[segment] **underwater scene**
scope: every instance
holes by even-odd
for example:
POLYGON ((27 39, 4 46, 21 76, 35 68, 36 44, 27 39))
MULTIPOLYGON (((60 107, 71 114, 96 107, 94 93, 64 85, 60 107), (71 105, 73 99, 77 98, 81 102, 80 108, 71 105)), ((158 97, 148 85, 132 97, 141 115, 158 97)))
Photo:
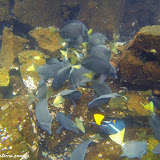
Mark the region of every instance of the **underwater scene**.
POLYGON ((160 8, 160 0, 154 0, 76 0, 0 0, 0 160, 10 160, 14 159, 25 160, 126 160, 130 159, 139 160, 160 160, 160 8))

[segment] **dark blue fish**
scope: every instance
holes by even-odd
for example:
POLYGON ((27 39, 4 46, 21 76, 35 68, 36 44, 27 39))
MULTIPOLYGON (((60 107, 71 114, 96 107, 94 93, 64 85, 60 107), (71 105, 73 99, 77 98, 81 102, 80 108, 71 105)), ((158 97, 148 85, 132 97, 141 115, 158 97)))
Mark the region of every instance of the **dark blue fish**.
POLYGON ((73 47, 77 48, 80 44, 86 41, 88 41, 88 30, 84 24, 77 20, 72 20, 67 22, 66 22, 62 28, 61 28, 59 32, 60 36, 68 41, 68 43, 69 47, 73 47))
POLYGON ((103 59, 108 62, 110 61, 112 55, 110 51, 110 48, 104 45, 97 45, 93 47, 92 46, 90 53, 91 56, 95 56, 103 59))
POLYGON ((87 83, 91 81, 92 80, 83 75, 86 73, 88 73, 91 71, 87 69, 82 66, 78 69, 74 68, 75 69, 71 72, 70 76, 70 79, 69 80, 72 87, 74 89, 78 86, 83 86, 87 83))
POLYGON ((44 99, 45 97, 46 99, 47 86, 46 82, 42 79, 40 79, 37 91, 38 91, 37 98, 40 100, 44 99))
POLYGON ((78 148, 75 148, 71 155, 71 156, 70 160, 84 160, 86 151, 88 147, 88 145, 93 141, 89 140, 87 140, 83 142, 76 147, 78 148))
POLYGON ((72 101, 74 107, 75 109, 76 105, 74 101, 80 98, 82 94, 80 91, 74 90, 65 90, 60 92, 61 95, 64 99, 68 99, 72 101))
MULTIPOLYGON (((108 102, 111 98, 116 98, 114 97, 120 96, 120 95, 116 93, 111 93, 113 94, 108 94, 100 96, 97 98, 96 98, 92 101, 88 103, 88 108, 90 109, 91 108, 98 107, 103 104, 108 102)), ((99 109, 103 112, 100 108, 99 109)))
POLYGON ((98 57, 94 56, 89 56, 91 57, 87 57, 82 60, 81 64, 86 68, 89 70, 93 71, 99 74, 105 75, 112 78, 117 78, 116 74, 116 70, 112 64, 98 57))
POLYGON ((59 122, 61 126, 58 128, 56 132, 57 132, 58 135, 60 133, 62 128, 67 129, 65 130, 73 131, 77 133, 78 133, 77 127, 75 125, 71 119, 71 116, 70 115, 66 116, 65 114, 61 112, 57 112, 57 117, 56 115, 58 122, 59 122))
POLYGON ((92 46, 96 46, 97 45, 102 44, 102 45, 106 43, 104 42, 108 39, 107 38, 104 34, 97 32, 92 34, 92 38, 89 39, 88 45, 92 47, 92 46))
POLYGON ((112 94, 112 91, 109 85, 106 83, 102 84, 98 82, 100 81, 93 81, 92 84, 92 86, 91 86, 95 91, 98 96, 104 95, 107 94, 112 94))
POLYGON ((36 105, 35 110, 35 115, 39 123, 41 128, 46 131, 50 134, 51 134, 51 129, 52 117, 50 115, 48 107, 48 102, 46 98, 43 98, 45 99, 39 101, 36 105))
POLYGON ((152 151, 154 154, 160 154, 160 143, 158 143, 152 151))
POLYGON ((55 89, 57 89, 62 86, 69 77, 70 72, 71 68, 70 66, 68 67, 69 66, 65 67, 64 67, 57 71, 57 72, 54 79, 53 79, 52 83, 52 87, 55 89))
POLYGON ((74 90, 65 90, 60 92, 61 96, 65 99, 74 100, 72 101, 79 99, 81 97, 82 93, 80 91, 74 90))
POLYGON ((47 61, 49 62, 44 65, 40 66, 37 70, 39 74, 42 79, 47 80, 50 78, 54 78, 58 70, 59 70, 63 67, 63 63, 57 60, 53 61, 54 60, 49 60, 47 61))
POLYGON ((144 141, 127 141, 123 143, 122 146, 122 153, 121 157, 128 157, 128 159, 131 158, 141 158, 144 153, 145 155, 147 148, 147 143, 144 141))
POLYGON ((149 117, 149 124, 152 128, 154 132, 155 136, 155 137, 160 143, 160 118, 154 113, 152 113, 149 117))

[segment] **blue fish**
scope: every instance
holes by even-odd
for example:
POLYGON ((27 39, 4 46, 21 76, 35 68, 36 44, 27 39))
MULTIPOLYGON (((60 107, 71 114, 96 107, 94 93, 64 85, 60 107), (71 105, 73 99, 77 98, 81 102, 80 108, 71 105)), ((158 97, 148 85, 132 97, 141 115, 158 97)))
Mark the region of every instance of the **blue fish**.
POLYGON ((112 56, 110 49, 110 48, 104 45, 97 45, 93 47, 92 46, 90 53, 91 56, 95 56, 103 59, 108 62, 109 62, 112 56))
POLYGON ((52 59, 51 61, 51 59, 47 61, 49 62, 44 65, 40 66, 37 70, 39 74, 42 79, 47 80, 50 78, 54 78, 58 70, 59 70, 63 67, 63 63, 59 61, 54 59, 54 60, 52 59))
POLYGON ((93 81, 92 84, 92 86, 91 86, 95 91, 98 96, 104 95, 107 94, 112 94, 112 91, 110 87, 107 83, 102 84, 98 81, 93 81))
POLYGON ((77 48, 80 44, 86 41, 88 41, 88 30, 84 24, 77 20, 70 20, 69 22, 68 20, 60 30, 59 33, 62 38, 66 39, 68 43, 68 47, 73 47, 77 48))
POLYGON ((66 116, 65 114, 61 112, 57 112, 57 116, 56 114, 57 119, 61 126, 58 128, 56 132, 57 132, 58 135, 61 131, 63 127, 65 129, 67 130, 72 131, 73 131, 77 133, 78 133, 77 127, 76 127, 74 123, 71 119, 71 116, 70 115, 66 116))
POLYGON ((91 71, 87 69, 86 68, 82 66, 78 69, 74 68, 75 69, 71 72, 70 77, 70 79, 69 80, 72 87, 74 89, 78 86, 85 86, 86 84, 87 83, 91 81, 92 80, 83 75, 86 73, 88 73, 91 71))
POLYGON ((88 44, 88 45, 92 47, 97 45, 102 44, 102 45, 106 43, 104 42, 108 39, 107 38, 104 34, 97 32, 96 32, 92 34, 92 38, 89 39, 88 44))
POLYGON ((122 146, 122 153, 121 157, 128 157, 128 159, 131 158, 141 158, 144 153, 145 155, 147 148, 147 143, 144 141, 127 141, 123 143, 122 146))
POLYGON ((37 97, 39 100, 43 100, 42 99, 46 98, 46 94, 48 87, 47 89, 47 85, 46 82, 42 79, 40 79, 37 91, 38 91, 37 97))
POLYGON ((94 56, 89 56, 91 57, 87 57, 82 60, 81 64, 87 69, 95 72, 99 74, 105 75, 109 77, 117 79, 115 78, 117 78, 116 74, 116 70, 112 64, 98 57, 94 56))
POLYGON ((52 87, 55 89, 57 89, 62 86, 69 77, 70 72, 71 68, 70 66, 68 67, 64 67, 59 70, 58 71, 55 76, 55 77, 52 82, 52 87))
POLYGON ((35 115, 38 121, 38 124, 39 122, 41 128, 46 131, 50 134, 51 134, 51 129, 52 117, 50 115, 48 107, 48 102, 46 98, 43 98, 45 99, 39 101, 36 105, 35 110, 35 115))

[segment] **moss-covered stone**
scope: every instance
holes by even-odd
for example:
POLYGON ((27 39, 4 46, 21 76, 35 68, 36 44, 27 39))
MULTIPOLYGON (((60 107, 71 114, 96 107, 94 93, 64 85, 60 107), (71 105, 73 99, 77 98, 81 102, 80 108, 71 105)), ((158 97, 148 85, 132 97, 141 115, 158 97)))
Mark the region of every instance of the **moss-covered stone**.
POLYGON ((10 81, 9 73, 7 69, 5 68, 0 68, 0 86, 8 86, 10 81))

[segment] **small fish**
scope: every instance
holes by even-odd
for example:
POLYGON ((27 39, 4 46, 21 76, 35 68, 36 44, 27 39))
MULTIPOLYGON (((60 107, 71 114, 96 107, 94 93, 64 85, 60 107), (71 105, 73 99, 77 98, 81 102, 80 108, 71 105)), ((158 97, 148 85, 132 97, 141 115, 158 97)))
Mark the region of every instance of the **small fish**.
POLYGON ((104 45, 97 45, 93 47, 92 46, 90 53, 91 56, 95 56, 105 60, 105 61, 109 62, 112 56, 111 51, 110 53, 110 48, 104 45))
POLYGON ((73 100, 73 101, 79 99, 81 97, 82 93, 80 91, 74 90, 64 90, 60 92, 61 96, 66 99, 73 100))
POLYGON ((86 41, 88 41, 88 30, 84 24, 77 20, 70 20, 69 22, 68 20, 60 30, 59 33, 62 38, 67 39, 67 40, 69 47, 73 47, 72 46, 76 48, 82 43, 86 41))
POLYGON ((90 73, 90 70, 87 69, 82 66, 78 69, 74 68, 75 69, 71 72, 70 77, 70 79, 69 80, 72 87, 74 89, 78 86, 83 86, 87 83, 91 81, 91 79, 90 79, 83 74, 90 73))
POLYGON ((144 153, 145 155, 147 148, 147 143, 144 141, 127 141, 123 143, 122 146, 122 153, 121 157, 128 157, 128 159, 131 158, 141 158, 144 153))
POLYGON ((57 112, 57 116, 56 114, 57 119, 61 126, 58 128, 56 132, 57 132, 58 135, 61 131, 63 127, 65 129, 67 130, 72 131, 73 131, 77 133, 78 133, 77 127, 76 127, 74 123, 71 119, 71 116, 70 115, 66 116, 65 114, 61 112, 57 112))
POLYGON ((62 86, 69 77, 70 72, 71 68, 70 66, 68 67, 64 67, 57 71, 57 72, 55 76, 55 77, 52 82, 52 87, 55 89, 57 89, 62 86))
POLYGON ((96 135, 92 138, 83 142, 76 147, 73 151, 71 155, 71 156, 70 160, 84 160, 86 151, 88 147, 89 144, 95 139, 102 139, 98 133, 97 135, 96 135))
POLYGON ((85 129, 83 124, 81 120, 77 118, 75 120, 75 124, 77 128, 78 128, 84 133, 85 133, 85 129))
POLYGON ((117 78, 116 74, 116 70, 112 64, 98 57, 94 56, 89 56, 91 57, 87 57, 83 59, 81 63, 86 69, 96 72, 96 73, 105 75, 112 78, 117 78))
POLYGON ((158 143, 152 151, 154 154, 160 154, 160 143, 158 143))
POLYGON ((52 117, 50 115, 48 107, 48 103, 46 98, 43 98, 45 99, 39 101, 36 105, 35 110, 35 115, 39 123, 41 128, 46 131, 50 134, 51 134, 51 129, 52 117))
MULTIPOLYGON (((97 98, 96 98, 92 101, 88 103, 88 108, 90 109, 91 108, 98 107, 103 104, 108 102, 110 99, 110 98, 114 98, 118 96, 120 96, 120 95, 116 93, 111 93, 113 94, 108 94, 100 96, 97 98)), ((103 112, 105 111, 100 110, 103 112)), ((98 109, 100 109, 99 107, 98 109)))
POLYGON ((91 89, 92 87, 98 96, 99 96, 107 94, 112 94, 112 91, 109 85, 106 83, 101 84, 99 81, 93 81, 92 84, 91 89))
POLYGON ((38 91, 37 98, 40 100, 44 99, 45 98, 46 98, 47 89, 48 89, 46 82, 42 79, 40 79, 37 91, 38 91))
POLYGON ((95 32, 95 34, 94 32, 88 42, 88 45, 92 47, 97 45, 102 44, 102 45, 106 43, 104 42, 108 39, 107 38, 104 34, 97 32, 95 32))
POLYGON ((149 121, 148 119, 149 124, 152 128, 154 132, 156 140, 157 139, 160 143, 160 118, 155 114, 154 109, 154 105, 152 101, 151 101, 146 105, 145 105, 141 103, 144 107, 146 109, 151 113, 149 117, 149 121))
POLYGON ((39 74, 42 79, 47 80, 50 78, 54 78, 58 70, 59 70, 63 67, 63 63, 59 61, 56 59, 49 59, 45 65, 40 66, 37 70, 39 74))

